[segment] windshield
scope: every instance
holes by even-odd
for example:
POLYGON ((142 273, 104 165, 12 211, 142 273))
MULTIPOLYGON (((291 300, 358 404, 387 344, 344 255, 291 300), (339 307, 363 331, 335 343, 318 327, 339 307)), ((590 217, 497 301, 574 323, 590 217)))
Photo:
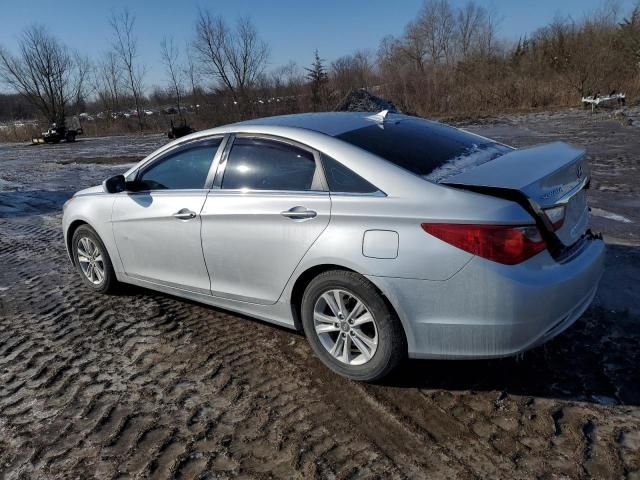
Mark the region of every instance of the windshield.
POLYGON ((437 123, 419 119, 408 118, 397 121, 391 121, 380 123, 343 133, 336 137, 340 139, 374 154, 429 180, 437 182, 463 168, 489 161, 509 151, 510 148, 479 136, 437 123), (433 178, 431 174, 437 174, 433 178))

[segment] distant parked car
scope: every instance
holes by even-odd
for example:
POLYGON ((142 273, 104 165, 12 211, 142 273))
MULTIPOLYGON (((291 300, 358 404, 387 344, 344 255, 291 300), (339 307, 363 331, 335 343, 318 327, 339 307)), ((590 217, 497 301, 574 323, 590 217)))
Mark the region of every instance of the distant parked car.
POLYGON ((96 292, 110 292, 120 282, 143 286, 255 317, 284 326, 304 330, 314 352, 330 369, 353 379, 369 381, 383 377, 404 358, 487 358, 514 355, 544 343, 569 327, 590 306, 603 270, 604 243, 588 229, 589 216, 585 193, 590 177, 584 151, 560 142, 518 150, 483 137, 423 119, 383 112, 376 115, 361 113, 317 113, 257 119, 192 134, 160 148, 124 174, 77 193, 64 207, 63 228, 68 254, 85 284, 96 292))

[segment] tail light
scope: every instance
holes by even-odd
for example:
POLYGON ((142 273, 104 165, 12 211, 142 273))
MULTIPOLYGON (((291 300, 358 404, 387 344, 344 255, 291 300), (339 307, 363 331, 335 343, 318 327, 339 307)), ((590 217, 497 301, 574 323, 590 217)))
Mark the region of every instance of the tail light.
POLYGON ((552 225, 554 231, 555 231, 561 228, 564 222, 565 218, 565 206, 558 206, 550 208, 544 210, 545 214, 549 220, 552 225))
POLYGON ((545 249, 546 245, 536 226, 481 225, 473 224, 435 224, 425 223, 420 226, 424 231, 456 247, 478 256, 503 264, 512 265, 520 263, 545 249))

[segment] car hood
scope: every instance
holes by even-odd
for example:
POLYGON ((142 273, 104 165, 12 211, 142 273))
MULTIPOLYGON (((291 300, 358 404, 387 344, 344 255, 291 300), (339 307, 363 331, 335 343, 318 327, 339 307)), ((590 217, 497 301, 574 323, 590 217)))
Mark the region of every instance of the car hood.
POLYGON ((99 193, 105 193, 105 191, 102 185, 98 185, 96 186, 90 187, 79 191, 74 194, 74 196, 81 196, 94 194, 99 193))

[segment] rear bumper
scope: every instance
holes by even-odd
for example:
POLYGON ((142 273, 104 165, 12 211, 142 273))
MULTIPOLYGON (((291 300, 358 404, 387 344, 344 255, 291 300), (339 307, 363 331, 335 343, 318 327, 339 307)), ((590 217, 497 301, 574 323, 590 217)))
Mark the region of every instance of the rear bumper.
POLYGON ((590 239, 576 256, 564 263, 556 263, 546 251, 517 266, 508 266, 475 257, 453 277, 443 282, 381 277, 369 277, 388 297, 401 319, 407 335, 410 358, 448 358, 469 359, 503 357, 518 354, 543 343, 564 331, 582 315, 594 298, 604 267, 605 246, 601 239, 590 239))

